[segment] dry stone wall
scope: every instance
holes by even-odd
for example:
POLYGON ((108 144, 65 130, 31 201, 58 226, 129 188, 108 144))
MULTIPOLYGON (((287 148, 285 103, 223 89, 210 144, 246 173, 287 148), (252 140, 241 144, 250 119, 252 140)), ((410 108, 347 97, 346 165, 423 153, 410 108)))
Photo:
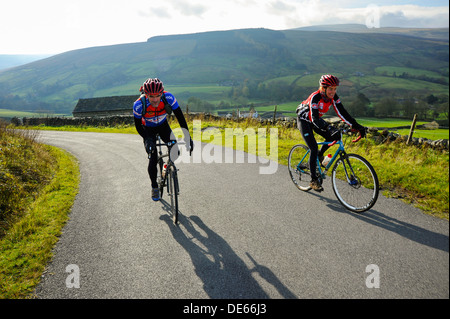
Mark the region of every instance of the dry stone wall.
MULTIPOLYGON (((77 126, 101 126, 134 125, 134 120, 132 115, 119 115, 115 116, 95 117, 57 117, 35 118, 14 118, 10 121, 17 126, 38 126, 42 125, 55 127, 68 125, 77 126)), ((406 143, 408 136, 401 135, 386 129, 369 128, 367 137, 372 139, 378 144, 394 141, 398 139, 406 143)), ((449 151, 449 139, 431 140, 423 138, 412 137, 410 144, 417 146, 422 146, 426 145, 434 149, 449 151)), ((283 126, 287 128, 297 129, 297 124, 296 119, 290 118, 280 118, 276 119, 252 119, 252 121, 258 121, 263 125, 276 125, 283 126)), ((188 116, 192 119, 200 118, 207 120, 218 120, 224 118, 215 115, 198 113, 190 113, 188 116)), ((339 120, 331 120, 333 125, 344 126, 347 125, 339 120)), ((247 119, 240 118, 228 119, 234 121, 247 121, 247 119)))

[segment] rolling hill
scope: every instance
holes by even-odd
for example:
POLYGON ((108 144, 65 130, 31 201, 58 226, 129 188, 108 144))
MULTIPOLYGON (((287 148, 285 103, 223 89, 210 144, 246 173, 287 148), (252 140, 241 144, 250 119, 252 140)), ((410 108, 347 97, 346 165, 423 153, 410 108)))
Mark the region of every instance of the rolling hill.
POLYGON ((326 31, 243 29, 241 30, 219 31, 182 35, 150 37, 146 42, 87 48, 67 52, 11 69, 0 71, 0 108, 25 111, 48 110, 58 113, 70 114, 79 98, 136 94, 139 87, 146 78, 155 76, 161 78, 178 99, 184 101, 193 96, 208 99, 214 102, 230 99, 230 87, 250 81, 260 83, 278 79, 289 79, 289 83, 298 85, 306 91, 317 86, 318 75, 322 73, 335 73, 342 77, 347 94, 355 93, 350 88, 364 89, 370 94, 376 95, 392 89, 392 70, 412 70, 417 74, 428 74, 421 79, 417 77, 405 79, 399 84, 401 91, 421 91, 448 95, 449 45, 448 40, 432 37, 421 37, 399 34, 326 31), (374 87, 381 90, 374 93, 374 87))
POLYGON ((43 59, 50 56, 51 55, 6 55, 0 54, 0 71, 4 69, 6 69, 18 66, 38 60, 43 59))
POLYGON ((358 24, 342 24, 338 25, 323 25, 304 27, 298 28, 295 30, 306 31, 333 31, 337 32, 360 33, 364 33, 368 34, 372 33, 401 35, 415 37, 449 41, 449 32, 448 28, 437 28, 433 29, 427 28, 406 28, 394 27, 372 28, 368 28, 364 25, 358 24))

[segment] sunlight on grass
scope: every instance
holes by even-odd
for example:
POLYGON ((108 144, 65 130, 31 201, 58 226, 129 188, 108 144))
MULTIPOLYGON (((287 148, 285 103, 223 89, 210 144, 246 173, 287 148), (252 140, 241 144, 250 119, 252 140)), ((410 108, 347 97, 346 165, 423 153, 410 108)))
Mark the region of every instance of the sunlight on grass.
POLYGON ((64 151, 48 146, 49 152, 57 161, 57 168, 54 176, 50 183, 44 188, 28 208, 25 215, 11 227, 0 241, 0 299, 27 298, 39 282, 45 267, 52 255, 51 251, 58 240, 63 226, 67 220, 78 189, 79 179, 78 162, 70 155, 64 151))

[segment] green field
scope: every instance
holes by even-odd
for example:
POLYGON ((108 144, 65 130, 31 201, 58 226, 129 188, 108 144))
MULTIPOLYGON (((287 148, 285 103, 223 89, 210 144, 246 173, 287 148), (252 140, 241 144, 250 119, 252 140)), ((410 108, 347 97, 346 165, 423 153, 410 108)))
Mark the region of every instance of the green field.
POLYGON ((383 67, 379 67, 375 68, 375 73, 378 75, 385 75, 392 76, 394 75, 399 76, 405 73, 415 77, 424 76, 435 79, 446 79, 448 84, 448 77, 444 77, 440 74, 436 72, 421 69, 417 69, 405 67, 381 66, 383 67))
MULTIPOLYGON (((447 129, 427 130, 415 129, 413 135, 413 137, 417 137, 426 138, 430 140, 450 139, 449 138, 449 130, 447 129)), ((401 135, 409 135, 409 129, 401 129, 394 132, 397 133, 401 135)))
POLYGON ((6 109, 1 109, 0 107, 0 118, 4 118, 23 117, 38 117, 55 116, 59 116, 55 114, 41 113, 32 112, 18 111, 6 109))
POLYGON ((376 88, 387 90, 402 90, 420 92, 426 94, 426 92, 431 92, 435 95, 444 94, 448 94, 448 85, 439 84, 421 80, 417 79, 412 79, 396 78, 385 76, 373 75, 375 76, 363 76, 365 77, 352 76, 347 79, 355 85, 358 85, 365 94, 367 89, 371 91, 378 89, 376 88))
MULTIPOLYGON (((413 91, 419 94, 448 95, 448 85, 430 82, 419 79, 392 77, 393 71, 398 73, 407 71, 414 76, 424 76, 435 79, 445 79, 448 83, 448 77, 444 78, 439 73, 430 71, 405 68, 385 67, 378 67, 375 75, 355 76, 345 76, 336 72, 337 76, 342 77, 343 90, 347 93, 349 89, 356 90, 369 96, 372 96, 374 101, 383 97, 372 94, 378 91, 383 92, 397 90, 404 92, 409 91, 413 91)), ((175 86, 171 93, 183 93, 194 96, 201 97, 208 97, 212 103, 223 100, 228 101, 231 88, 220 90, 216 87, 208 85, 203 86, 189 87, 185 87, 185 90, 180 90, 182 87, 175 86)), ((293 85, 306 88, 314 88, 318 87, 318 83, 321 73, 314 73, 312 74, 301 74, 278 77, 267 80, 261 83, 268 85, 272 83, 281 83, 288 86, 293 85)), ((298 102, 307 98, 312 91, 305 91, 303 95, 298 97, 298 102)), ((345 97, 347 100, 353 98, 345 94, 340 97, 345 97)), ((351 94, 356 94, 353 90, 351 94)))
POLYGON ((207 84, 202 85, 189 86, 183 85, 171 85, 166 88, 173 94, 180 99, 185 100, 193 96, 207 101, 211 103, 215 103, 228 100, 228 96, 232 87, 207 84))
POLYGON ((36 117, 43 116, 43 115, 39 113, 29 112, 18 111, 5 109, 0 109, 0 118, 4 118, 21 117, 36 117))
MULTIPOLYGON (((365 118, 360 120, 361 124, 368 127, 373 127, 392 128, 406 126, 411 126, 412 122, 412 120, 401 119, 383 118, 385 119, 371 118, 365 118)), ((417 120, 416 125, 421 125, 427 123, 427 122, 422 121, 418 121, 417 120)))

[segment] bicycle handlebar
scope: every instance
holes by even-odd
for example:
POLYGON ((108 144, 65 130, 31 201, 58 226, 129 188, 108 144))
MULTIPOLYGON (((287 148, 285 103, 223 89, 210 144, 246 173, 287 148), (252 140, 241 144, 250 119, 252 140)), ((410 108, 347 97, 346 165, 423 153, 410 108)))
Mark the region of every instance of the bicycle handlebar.
MULTIPOLYGON (((351 141, 354 143, 355 143, 362 139, 361 131, 360 133, 359 131, 359 136, 355 139, 351 141)), ((367 134, 367 127, 364 127, 365 134, 367 134)), ((350 130, 354 132, 358 130, 355 129, 352 129, 350 130)))
POLYGON ((339 141, 336 140, 328 144, 326 144, 330 147, 334 145, 339 141))
MULTIPOLYGON (((353 143, 355 143, 362 139, 362 136, 360 132, 359 135, 356 139, 352 140, 353 143)), ((326 144, 330 147, 334 145, 339 141, 337 140, 334 141, 328 144, 326 144)), ((352 129, 351 130, 351 131, 355 131, 354 132, 358 130, 352 129)), ((341 131, 345 131, 343 130, 341 129, 341 131)))
POLYGON ((176 144, 178 144, 176 143, 183 145, 181 144, 185 144, 186 143, 182 142, 181 143, 177 141, 173 140, 172 140, 167 143, 156 143, 156 146, 165 146, 169 147, 169 148, 174 146, 176 144))
POLYGON ((362 136, 360 133, 359 136, 355 139, 351 141, 354 143, 355 143, 359 141, 360 139, 361 141, 362 136))
MULTIPOLYGON (((165 146, 169 148, 167 149, 171 149, 175 144, 186 145, 188 144, 185 142, 179 142, 176 140, 172 140, 167 143, 161 143, 163 142, 156 143, 156 146, 165 146)), ((192 148, 189 148, 190 157, 192 154, 192 148)))

